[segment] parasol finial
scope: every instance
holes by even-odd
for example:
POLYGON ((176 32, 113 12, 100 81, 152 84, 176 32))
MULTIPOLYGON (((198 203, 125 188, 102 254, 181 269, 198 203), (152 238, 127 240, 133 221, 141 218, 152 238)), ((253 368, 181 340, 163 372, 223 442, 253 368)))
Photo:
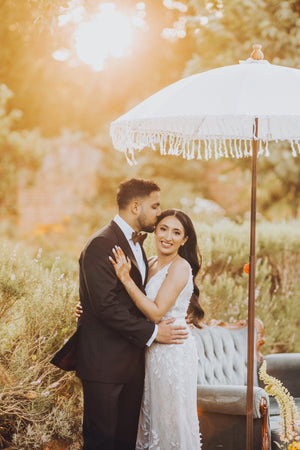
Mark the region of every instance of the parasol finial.
POLYGON ((262 51, 261 50, 262 46, 257 44, 256 44, 254 45, 253 46, 253 52, 252 52, 250 57, 254 60, 262 60, 264 59, 264 55, 262 51))

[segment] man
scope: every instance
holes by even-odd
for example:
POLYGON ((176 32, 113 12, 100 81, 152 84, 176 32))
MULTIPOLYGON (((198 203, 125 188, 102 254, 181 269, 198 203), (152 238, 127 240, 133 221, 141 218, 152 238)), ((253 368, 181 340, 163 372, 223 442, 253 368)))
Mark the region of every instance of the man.
POLYGON ((89 241, 83 250, 79 260, 80 268, 80 295, 83 311, 79 321, 76 374, 82 380, 84 399, 83 435, 85 450, 134 450, 144 381, 144 352, 146 345, 150 345, 155 338, 158 342, 169 344, 180 343, 187 335, 187 331, 180 327, 170 326, 173 320, 163 321, 156 325, 148 321, 133 303, 122 284, 118 279, 108 257, 112 255, 112 248, 117 244, 132 261, 131 275, 138 287, 144 291, 148 267, 145 254, 135 235, 141 231, 152 232, 160 212, 160 188, 153 181, 134 178, 120 184, 117 194, 119 213, 110 224, 95 234, 89 241))

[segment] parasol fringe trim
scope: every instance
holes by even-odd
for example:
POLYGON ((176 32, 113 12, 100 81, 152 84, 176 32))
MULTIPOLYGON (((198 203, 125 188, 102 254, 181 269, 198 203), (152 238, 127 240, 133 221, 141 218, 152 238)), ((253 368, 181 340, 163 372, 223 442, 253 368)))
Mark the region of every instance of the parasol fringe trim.
MULTIPOLYGON (((111 126, 111 133, 114 147, 118 150, 124 152, 128 163, 132 166, 136 165, 135 155, 136 151, 140 151, 145 147, 149 147, 155 150, 159 149, 162 155, 171 155, 180 156, 189 160, 194 159, 201 160, 218 159, 222 157, 229 158, 240 158, 252 156, 252 137, 242 137, 238 136, 238 129, 232 130, 236 132, 236 136, 224 136, 227 118, 221 118, 218 124, 220 132, 220 136, 216 135, 212 137, 208 134, 204 136, 198 136, 200 130, 208 132, 207 125, 203 119, 196 134, 191 124, 189 124, 191 133, 187 134, 176 131, 172 132, 168 131, 134 130, 128 126, 113 123, 111 126)), ((273 136, 268 132, 267 137, 258 139, 259 143, 258 156, 271 156, 268 147, 269 141, 279 141, 286 140, 286 137, 273 136)), ((288 139, 294 157, 300 155, 300 123, 297 123, 299 131, 298 136, 288 139)), ((254 118, 252 123, 255 131, 254 118)))
POLYGON ((291 140, 289 141, 292 149, 292 155, 295 157, 297 157, 296 145, 297 146, 298 152, 300 156, 300 144, 299 140, 295 141, 291 140))
POLYGON ((127 149, 125 152, 126 159, 128 164, 131 166, 133 166, 137 164, 137 163, 134 157, 134 152, 130 151, 127 149))
MULTIPOLYGON (((157 150, 157 145, 153 143, 159 141, 158 145, 161 155, 165 155, 180 156, 185 159, 190 160, 194 159, 201 160, 219 159, 223 157, 228 158, 232 157, 238 159, 252 156, 252 140, 248 139, 225 139, 217 138, 201 140, 190 140, 177 136, 160 136, 159 138, 148 143, 147 147, 151 147, 153 150, 157 150)), ((135 152, 142 149, 133 147, 125 149, 125 154, 128 164, 132 166, 136 165, 135 152)), ((265 141, 259 140, 258 157, 263 156, 269 157, 270 153, 268 147, 269 141, 265 141)), ((300 139, 298 140, 289 140, 293 157, 300 155, 300 139)))

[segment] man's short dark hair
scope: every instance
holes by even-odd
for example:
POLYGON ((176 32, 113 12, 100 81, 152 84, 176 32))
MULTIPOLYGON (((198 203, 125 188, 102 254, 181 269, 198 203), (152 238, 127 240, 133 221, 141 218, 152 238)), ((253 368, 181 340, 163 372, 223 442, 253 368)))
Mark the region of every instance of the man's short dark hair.
POLYGON ((125 209, 131 201, 137 198, 141 198, 149 196, 152 192, 156 191, 160 191, 159 186, 152 180, 143 179, 137 178, 132 178, 120 183, 117 193, 117 203, 120 210, 125 209))

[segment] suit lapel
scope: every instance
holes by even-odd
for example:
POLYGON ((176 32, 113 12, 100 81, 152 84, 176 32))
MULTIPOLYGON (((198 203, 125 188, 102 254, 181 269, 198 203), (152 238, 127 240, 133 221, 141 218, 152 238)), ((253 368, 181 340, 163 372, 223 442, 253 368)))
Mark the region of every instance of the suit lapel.
POLYGON ((143 258, 145 263, 146 269, 144 284, 145 287, 147 281, 149 268, 147 257, 143 247, 142 245, 142 250, 143 258))
MULTIPOLYGON (((127 239, 122 231, 118 225, 113 221, 111 221, 110 226, 113 230, 116 235, 120 246, 124 252, 130 259, 138 271, 140 275, 141 279, 142 277, 137 262, 127 239)), ((148 267, 147 263, 145 267, 148 267)))

